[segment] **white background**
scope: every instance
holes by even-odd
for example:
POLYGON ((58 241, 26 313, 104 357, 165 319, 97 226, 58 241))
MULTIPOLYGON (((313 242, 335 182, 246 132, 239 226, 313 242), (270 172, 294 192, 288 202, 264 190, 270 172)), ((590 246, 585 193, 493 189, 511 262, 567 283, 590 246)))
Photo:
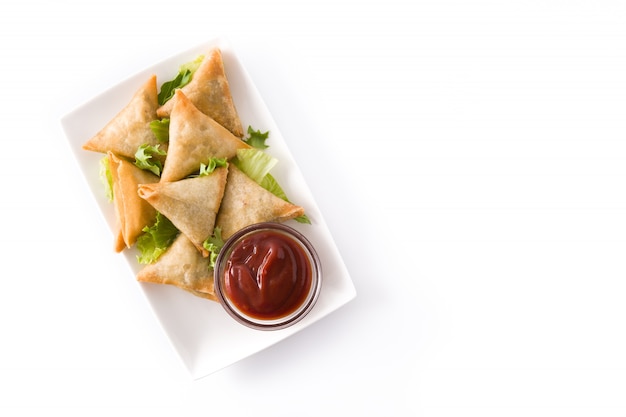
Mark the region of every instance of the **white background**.
POLYGON ((1 144, 0 158, 1 272, 0 301, 0 415, 135 416, 626 416, 626 3, 617 0, 439 1, 178 1, 20 2, 5 6, 0 16, 1 144), (62 134, 59 118, 103 90, 161 59, 217 36, 228 39, 263 96, 319 204, 356 286, 358 297, 339 311, 283 342, 203 379, 191 381, 120 256, 113 253, 109 234, 62 134))

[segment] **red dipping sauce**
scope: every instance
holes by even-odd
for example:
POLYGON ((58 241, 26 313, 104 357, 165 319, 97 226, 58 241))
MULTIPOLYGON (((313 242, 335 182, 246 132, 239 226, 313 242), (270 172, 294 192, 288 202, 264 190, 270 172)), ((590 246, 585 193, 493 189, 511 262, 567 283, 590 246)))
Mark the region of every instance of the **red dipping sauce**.
POLYGON ((215 281, 216 293, 222 304, 231 315, 250 327, 263 328, 281 328, 294 323, 304 316, 315 302, 319 291, 321 275, 318 258, 310 243, 300 234, 287 226, 276 223, 266 223, 249 227, 231 237, 225 244, 217 260, 215 281))
POLYGON ((284 234, 273 230, 264 230, 246 237, 234 246, 226 263, 224 281, 224 292, 231 302, 244 313, 253 317, 264 319, 273 319, 282 317, 293 312, 304 302, 310 289, 312 278, 311 265, 304 251, 296 241, 284 234))

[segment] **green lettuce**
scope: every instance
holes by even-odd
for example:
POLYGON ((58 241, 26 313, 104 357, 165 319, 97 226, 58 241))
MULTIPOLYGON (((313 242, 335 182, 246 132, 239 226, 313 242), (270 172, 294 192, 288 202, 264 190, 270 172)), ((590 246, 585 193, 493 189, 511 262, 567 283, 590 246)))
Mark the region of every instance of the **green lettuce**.
POLYGON ((141 169, 148 170, 158 176, 160 176, 163 167, 161 161, 152 158, 156 155, 162 156, 166 155, 166 151, 159 149, 159 145, 151 145, 145 144, 140 146, 135 154, 135 165, 141 169))
POLYGON ((142 229, 144 233, 138 237, 136 245, 140 252, 137 258, 140 264, 149 264, 155 262, 167 249, 179 234, 179 230, 174 226, 172 222, 160 213, 157 213, 156 220, 153 226, 147 226, 142 229))
POLYGON ((194 74, 204 59, 204 55, 199 55, 196 59, 180 66, 179 71, 175 78, 170 81, 165 82, 161 87, 161 89, 158 95, 158 99, 159 105, 162 105, 174 96, 175 90, 183 87, 190 82, 194 74))
POLYGON ((149 126, 151 130, 154 134, 157 139, 160 143, 165 143, 169 142, 169 132, 170 118, 164 118, 160 120, 154 120, 150 122, 149 126))
POLYGON ((110 169, 108 155, 100 159, 99 168, 99 173, 100 179, 105 189, 105 194, 108 201, 112 202, 114 198, 113 187, 113 182, 112 175, 110 169))
POLYGON ((187 178, 193 178, 205 176, 209 175, 215 171, 219 167, 224 167, 228 166, 228 162, 227 158, 217 158, 213 157, 208 160, 207 164, 201 162, 198 173, 189 175, 187 178))
POLYGON ((255 130, 249 125, 247 131, 248 137, 242 139, 251 146, 258 149, 265 149, 270 147, 264 143, 268 139, 269 131, 265 132, 261 132, 260 130, 255 130))
MULTIPOLYGON (((285 201, 292 203, 287 197, 284 191, 272 175, 268 173, 263 179, 260 184, 263 188, 269 191, 273 194, 285 201)), ((305 213, 304 215, 294 218, 295 221, 306 224, 311 224, 310 220, 305 213)))
POLYGON ((263 151, 253 148, 241 149, 237 150, 236 158, 232 162, 243 172, 256 182, 260 184, 263 179, 276 164, 277 164, 278 160, 263 151))
POLYGON ((208 175, 215 171, 216 168, 221 167, 225 167, 228 165, 227 158, 216 158, 214 157, 209 160, 207 164, 202 163, 200 166, 199 175, 200 177, 208 175))
POLYGON ((222 248, 224 244, 221 234, 221 227, 215 227, 213 235, 206 239, 203 243, 203 247, 210 253, 209 258, 210 264, 210 268, 213 269, 215 268, 216 262, 218 255, 222 248))

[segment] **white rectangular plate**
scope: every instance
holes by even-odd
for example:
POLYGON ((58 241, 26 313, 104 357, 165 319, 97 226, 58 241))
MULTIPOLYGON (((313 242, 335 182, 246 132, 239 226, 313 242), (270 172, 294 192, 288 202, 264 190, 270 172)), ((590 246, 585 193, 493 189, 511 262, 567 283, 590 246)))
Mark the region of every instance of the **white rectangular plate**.
MULTIPOLYGON (((224 40, 216 39, 194 47, 162 61, 136 74, 107 90, 63 117, 61 123, 79 166, 106 222, 113 232, 115 221, 113 205, 107 201, 99 175, 99 161, 104 155, 83 150, 82 145, 97 132, 127 104, 134 93, 152 74, 156 75, 158 85, 173 78, 181 64, 191 61, 201 54, 206 54, 211 47, 218 46, 222 51, 224 64, 234 101, 244 127, 251 126, 255 129, 270 132, 267 151, 280 161, 272 171, 292 202, 304 207, 313 224, 307 225, 289 221, 290 225, 304 233, 315 246, 321 259, 323 271, 323 284, 318 303, 305 319, 288 329, 267 332, 248 329, 232 320, 217 303, 196 297, 178 288, 166 285, 137 283, 183 363, 194 378, 199 378, 223 368, 276 343, 314 323, 353 299, 356 295, 355 289, 330 233, 303 177, 287 147, 287 142, 281 134, 254 84, 231 48, 224 40)), ((130 268, 129 279, 134 279, 141 266, 136 259, 136 251, 131 249, 123 252, 130 268)))

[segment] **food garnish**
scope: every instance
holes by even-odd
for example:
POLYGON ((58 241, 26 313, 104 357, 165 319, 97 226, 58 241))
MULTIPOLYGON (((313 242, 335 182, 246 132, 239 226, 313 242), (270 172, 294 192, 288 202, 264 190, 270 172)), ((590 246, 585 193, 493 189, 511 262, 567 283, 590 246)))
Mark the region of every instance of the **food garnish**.
POLYGON ((160 176, 163 168, 162 162, 154 158, 155 155, 162 156, 166 156, 166 151, 162 150, 159 145, 151 145, 145 144, 140 146, 135 154, 135 165, 139 168, 149 171, 158 176, 160 176))
POLYGON ((163 84, 158 95, 158 101, 159 105, 163 105, 174 96, 175 90, 183 87, 191 81, 194 74, 205 57, 201 55, 194 60, 181 65, 178 73, 175 78, 164 83, 163 84))
POLYGON ((156 221, 152 226, 144 226, 143 233, 137 240, 136 245, 140 252, 137 258, 140 264, 149 264, 154 262, 158 259, 160 255, 164 253, 179 234, 179 230, 173 225, 171 221, 161 214, 157 212, 156 221))

